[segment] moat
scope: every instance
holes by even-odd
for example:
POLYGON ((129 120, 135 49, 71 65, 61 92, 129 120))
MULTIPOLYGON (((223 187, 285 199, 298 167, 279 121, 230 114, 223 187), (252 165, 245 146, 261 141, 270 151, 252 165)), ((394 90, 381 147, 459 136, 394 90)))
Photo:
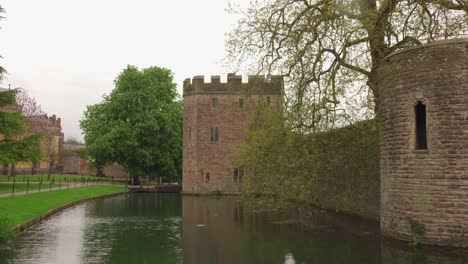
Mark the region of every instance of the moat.
POLYGON ((130 194, 107 199, 95 201, 72 208, 47 220, 19 235, 10 248, 0 250, 0 263, 35 263, 39 264, 68 263, 184 263, 188 264, 225 263, 397 263, 468 263, 468 255, 451 255, 422 251, 390 244, 381 240, 374 234, 371 227, 368 231, 346 232, 335 224, 342 221, 314 215, 307 229, 287 218, 294 214, 271 214, 254 212, 244 207, 237 197, 207 197, 148 194, 130 194))

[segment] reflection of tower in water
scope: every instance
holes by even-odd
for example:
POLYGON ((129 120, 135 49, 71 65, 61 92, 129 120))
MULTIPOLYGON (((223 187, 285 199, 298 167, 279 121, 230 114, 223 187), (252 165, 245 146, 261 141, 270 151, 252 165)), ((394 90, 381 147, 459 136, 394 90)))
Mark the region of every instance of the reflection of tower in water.
POLYGON ((232 199, 207 197, 200 197, 184 196, 182 204, 183 210, 183 249, 184 263, 239 263, 238 258, 242 255, 243 237, 242 226, 237 223, 243 223, 243 211, 236 199, 232 199))

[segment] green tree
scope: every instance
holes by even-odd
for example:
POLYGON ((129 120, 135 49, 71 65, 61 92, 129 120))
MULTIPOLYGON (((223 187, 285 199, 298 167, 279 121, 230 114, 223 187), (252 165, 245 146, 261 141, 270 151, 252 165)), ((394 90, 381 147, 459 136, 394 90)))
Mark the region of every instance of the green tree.
MULTIPOLYGON (((18 90, 8 90, 4 91, 0 91, 0 163, 4 166, 12 165, 14 167, 17 162, 26 161, 38 162, 41 157, 41 152, 39 147, 41 135, 37 134, 36 135, 24 136, 26 130, 25 117, 20 113, 15 111, 15 96, 18 90)), ((11 174, 15 174, 13 170, 11 174)))
MULTIPOLYGON (((312 195, 311 191, 318 187, 318 180, 329 176, 333 167, 330 160, 320 160, 322 153, 313 153, 322 146, 336 146, 333 137, 308 137, 310 133, 329 131, 363 119, 378 118, 379 87, 376 78, 376 70, 388 55, 401 49, 440 39, 452 38, 468 33, 468 2, 464 0, 253 0, 247 9, 230 9, 240 16, 237 26, 229 33, 227 41, 227 61, 239 69, 260 74, 279 74, 285 76, 284 111, 278 115, 256 114, 240 151, 240 159, 246 167, 243 190, 252 193, 272 194, 256 200, 264 204, 271 196, 274 205, 296 197, 302 199, 312 195)), ((369 133, 375 133, 375 128, 368 127, 369 133)), ((351 134, 349 139, 356 140, 351 134)))
POLYGON ((287 92, 288 121, 293 122, 298 129, 319 130, 327 129, 344 119, 372 117, 379 98, 379 91, 376 79, 376 69, 387 55, 402 48, 439 39, 451 38, 468 33, 468 2, 463 0, 269 0, 254 0, 247 10, 237 10, 241 17, 235 29, 228 35, 227 46, 228 55, 227 60, 236 67, 249 66, 248 70, 263 73, 283 74, 287 79, 287 92))
MULTIPOLYGON (((6 72, 5 68, 3 68, 0 64, 0 81, 2 80, 4 75, 6 72)), ((4 10, 2 6, 0 5, 0 20, 4 19, 4 18, 1 14, 4 13, 4 10)), ((2 58, 1 55, 0 58, 2 58)))
MULTIPOLYGON (((1 89, 0 92, 0 165, 5 166, 12 165, 12 169, 17 162, 26 161, 40 161, 41 153, 39 149, 40 135, 24 136, 26 129, 25 118, 21 113, 16 111, 15 104, 15 97, 18 92, 16 89, 10 90, 1 89)), ((6 71, 3 67, 0 66, 0 81, 2 80, 6 71)), ((0 14, 5 12, 0 5, 0 14)), ((0 15, 0 20, 4 18, 0 15)), ((14 170, 12 170, 12 174, 14 175, 14 170)))
POLYGON ((80 124, 84 132, 86 144, 86 154, 96 167, 101 167, 115 162, 123 166, 130 175, 135 178, 141 176, 162 177, 164 181, 180 181, 182 171, 182 104, 176 90, 176 85, 173 81, 173 73, 166 68, 152 67, 140 70, 133 66, 129 66, 115 79, 115 88, 110 95, 104 96, 102 102, 88 107, 80 124))

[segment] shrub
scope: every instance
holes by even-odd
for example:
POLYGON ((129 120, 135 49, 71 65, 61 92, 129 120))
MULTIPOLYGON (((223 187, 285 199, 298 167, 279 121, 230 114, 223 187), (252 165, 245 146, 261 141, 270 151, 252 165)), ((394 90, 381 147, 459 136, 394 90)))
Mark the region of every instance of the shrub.
POLYGON ((14 238, 14 234, 12 230, 10 228, 10 222, 6 217, 0 216, 0 244, 4 244, 10 240, 11 240, 14 238))
POLYGON ((410 217, 407 217, 408 222, 409 221, 413 237, 411 244, 414 246, 418 246, 423 243, 423 239, 425 234, 426 229, 424 224, 420 223, 416 220, 410 217))

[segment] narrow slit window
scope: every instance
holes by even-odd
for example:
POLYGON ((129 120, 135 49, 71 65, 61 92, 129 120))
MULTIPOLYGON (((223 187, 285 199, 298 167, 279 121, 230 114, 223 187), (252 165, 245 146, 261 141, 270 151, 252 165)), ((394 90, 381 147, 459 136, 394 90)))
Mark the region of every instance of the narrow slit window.
POLYGON ((219 141, 219 134, 218 127, 211 127, 210 130, 210 143, 218 143, 219 141))
POLYGON ((243 182, 242 181, 242 179, 244 175, 244 167, 242 166, 240 167, 239 168, 239 183, 243 182))
POLYGON ((242 109, 243 109, 244 105, 244 100, 245 99, 241 98, 239 100, 239 108, 242 109))
POLYGON ((233 170, 233 179, 235 183, 240 183, 242 182, 242 178, 244 174, 244 170, 243 166, 235 168, 233 170))
POLYGON ((218 99, 216 98, 212 98, 212 109, 215 110, 217 108, 218 104, 218 99))
POLYGON ((210 183, 210 173, 206 173, 205 177, 205 181, 206 183, 210 183))
POLYGON ((233 179, 236 184, 239 180, 239 173, 238 168, 234 168, 233 171, 233 179))
POLYGON ((415 107, 415 116, 416 140, 415 149, 427 149, 427 141, 426 120, 426 106, 422 102, 418 102, 415 107))
POLYGON ((192 130, 190 126, 189 128, 189 134, 188 132, 189 136, 188 134, 189 142, 191 143, 192 134, 192 130))

